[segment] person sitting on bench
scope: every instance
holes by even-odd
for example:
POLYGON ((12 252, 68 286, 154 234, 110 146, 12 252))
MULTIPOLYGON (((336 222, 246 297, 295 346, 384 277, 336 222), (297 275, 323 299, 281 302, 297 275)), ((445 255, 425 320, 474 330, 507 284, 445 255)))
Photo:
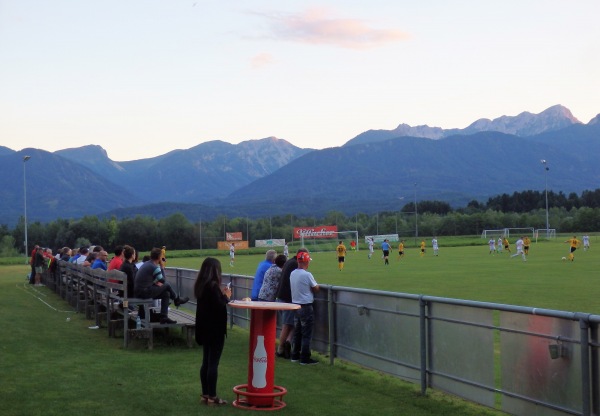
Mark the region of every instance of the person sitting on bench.
POLYGON ((161 248, 152 248, 150 255, 150 260, 144 263, 136 273, 134 285, 134 295, 139 298, 146 299, 161 299, 160 324, 173 324, 177 322, 168 317, 168 312, 169 300, 172 299, 177 307, 189 301, 189 297, 179 298, 171 286, 165 279, 162 273, 160 265, 161 255, 161 248))

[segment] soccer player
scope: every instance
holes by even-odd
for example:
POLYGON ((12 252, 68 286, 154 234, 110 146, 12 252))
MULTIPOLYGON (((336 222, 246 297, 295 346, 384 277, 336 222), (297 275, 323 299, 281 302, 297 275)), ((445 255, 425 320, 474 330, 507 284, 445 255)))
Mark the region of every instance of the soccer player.
POLYGON ((589 237, 587 234, 582 237, 583 243, 583 247, 584 251, 586 251, 590 248, 589 237))
POLYGON ((573 238, 566 240, 565 243, 569 243, 570 247, 569 260, 574 261, 574 253, 576 250, 581 244, 581 243, 577 238, 576 236, 573 236, 573 238))
POLYGON ((524 236, 526 237, 523 237, 523 250, 525 255, 528 255, 531 241, 530 242, 530 238, 528 236, 524 236))
POLYGON ((517 251, 516 253, 511 255, 510 258, 515 257, 519 255, 522 257, 523 261, 527 261, 523 249, 524 245, 523 236, 516 241, 516 245, 517 251))
POLYGON ((498 253, 502 253, 502 245, 503 243, 502 238, 500 235, 497 242, 497 251, 498 253))
POLYGON ((346 252, 346 248, 342 240, 341 241, 340 239, 339 244, 336 248, 337 255, 338 261, 338 265, 339 271, 342 271, 344 267, 345 258, 346 252))
POLYGON ((425 253, 426 244, 424 238, 421 242, 420 247, 420 256, 423 257, 425 253))
POLYGON ((495 254, 496 252, 495 240, 496 239, 492 238, 488 241, 489 247, 489 254, 495 254))
POLYGON ((505 236, 503 240, 504 249, 508 252, 510 253, 511 252, 510 248, 510 244, 507 238, 505 236))
POLYGON ((385 265, 389 265, 389 260, 390 244, 389 244, 387 239, 384 239, 383 243, 381 244, 381 248, 383 253, 384 263, 385 265))
POLYGON ((439 250, 438 241, 436 237, 434 235, 434 238, 432 240, 432 245, 434 256, 438 256, 439 250))
POLYGON ((404 240, 401 240, 399 244, 398 251, 398 260, 399 260, 404 257, 404 240))
POLYGON ((235 247, 234 243, 231 243, 229 251, 230 261, 230 267, 234 267, 235 257, 235 247))
POLYGON ((368 237, 367 242, 368 240, 368 244, 369 250, 368 257, 370 260, 374 252, 374 242, 372 237, 368 237))

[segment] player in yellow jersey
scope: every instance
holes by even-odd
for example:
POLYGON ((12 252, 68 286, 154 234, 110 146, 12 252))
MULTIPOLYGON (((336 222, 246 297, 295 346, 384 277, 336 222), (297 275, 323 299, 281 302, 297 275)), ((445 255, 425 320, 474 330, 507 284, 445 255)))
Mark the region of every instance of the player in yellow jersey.
POLYGON ((398 251, 398 260, 399 260, 404 257, 404 240, 401 240, 399 244, 398 251))
POLYGON ((511 252, 510 248, 510 244, 507 238, 505 236, 503 240, 504 248, 505 250, 510 253, 511 252))
POLYGON ((346 252, 346 248, 342 241, 340 239, 339 244, 336 248, 336 250, 338 261, 338 265, 339 271, 342 271, 344 267, 345 258, 346 252))
POLYGON ((581 245, 581 243, 577 238, 576 236, 573 236, 573 238, 566 240, 565 243, 569 243, 570 247, 569 260, 574 261, 574 253, 577 248, 581 245))
POLYGON ((528 255, 531 241, 529 237, 525 236, 521 239, 523 239, 523 250, 525 255, 528 255))
POLYGON ((424 256, 425 255, 425 251, 426 245, 425 240, 423 239, 420 244, 420 256, 424 256))

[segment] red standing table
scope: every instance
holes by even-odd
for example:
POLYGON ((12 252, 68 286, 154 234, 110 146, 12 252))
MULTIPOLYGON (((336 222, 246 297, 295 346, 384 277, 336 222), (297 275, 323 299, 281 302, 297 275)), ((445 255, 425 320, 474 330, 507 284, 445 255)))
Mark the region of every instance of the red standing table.
POLYGON ((247 384, 235 386, 233 390, 237 398, 233 403, 235 407, 254 410, 276 410, 286 407, 282 397, 288 392, 284 387, 274 385, 275 353, 277 310, 294 310, 299 309, 301 305, 277 302, 243 301, 232 301, 228 305, 233 308, 251 310, 249 346, 248 373, 247 384))

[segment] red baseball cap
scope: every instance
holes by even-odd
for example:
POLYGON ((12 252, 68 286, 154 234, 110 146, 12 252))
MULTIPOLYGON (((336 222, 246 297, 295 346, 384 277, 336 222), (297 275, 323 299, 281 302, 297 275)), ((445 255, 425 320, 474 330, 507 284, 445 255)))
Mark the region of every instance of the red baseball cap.
POLYGON ((297 261, 307 263, 313 259, 310 258, 310 254, 306 252, 302 252, 297 254, 297 261))

